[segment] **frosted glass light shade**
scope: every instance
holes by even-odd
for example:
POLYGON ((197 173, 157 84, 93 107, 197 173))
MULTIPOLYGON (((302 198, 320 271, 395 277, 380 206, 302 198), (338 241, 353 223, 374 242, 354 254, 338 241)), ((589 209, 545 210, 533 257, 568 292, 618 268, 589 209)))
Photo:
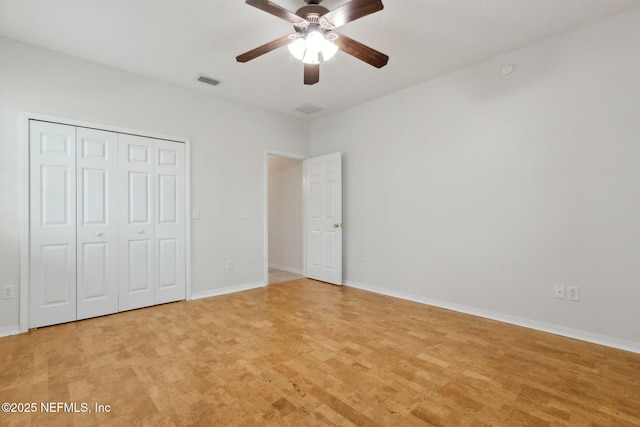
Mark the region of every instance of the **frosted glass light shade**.
POLYGON ((316 64, 320 63, 320 59, 326 61, 333 57, 338 50, 338 46, 325 38, 324 34, 318 31, 312 31, 305 36, 305 38, 299 37, 297 38, 288 45, 288 49, 295 58, 302 61, 307 64, 316 64), (321 53, 323 57, 319 57, 321 53))
POLYGON ((317 64, 320 62, 319 59, 319 55, 318 53, 311 50, 312 49, 307 49, 304 56, 302 60, 303 63, 308 64, 317 64))
POLYGON ((323 60, 326 61, 332 58, 338 50, 339 49, 337 45, 336 45, 330 41, 325 39, 323 44, 322 53, 323 60))
POLYGON ((320 52, 323 48, 324 43, 325 39, 323 34, 317 31, 312 31, 307 34, 305 40, 306 44, 306 48, 311 51, 316 53, 320 52))
POLYGON ((288 48, 290 52, 295 58, 299 60, 303 60, 306 48, 305 46, 305 42, 303 38, 298 38, 293 41, 294 42, 289 43, 288 48))

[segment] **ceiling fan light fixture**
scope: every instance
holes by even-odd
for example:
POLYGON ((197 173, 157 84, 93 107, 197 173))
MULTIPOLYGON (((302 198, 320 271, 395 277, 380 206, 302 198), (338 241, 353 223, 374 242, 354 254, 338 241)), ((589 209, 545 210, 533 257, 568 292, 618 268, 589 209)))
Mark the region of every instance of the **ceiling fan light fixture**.
POLYGON ((288 44, 288 48, 291 54, 298 60, 302 61, 304 57, 306 48, 304 39, 298 36, 295 40, 288 44))
POLYGON ((335 54, 339 48, 326 35, 319 31, 310 31, 306 36, 302 37, 302 36, 295 38, 292 42, 287 45, 290 52, 296 59, 308 64, 319 64, 321 58, 323 62, 331 59, 335 54))
POLYGON ((377 68, 384 67, 388 62, 388 56, 350 38, 333 31, 341 26, 379 11, 384 8, 382 0, 349 0, 332 10, 319 5, 322 0, 303 0, 308 4, 294 13, 270 1, 264 0, 245 0, 245 3, 288 22, 293 25, 295 32, 278 38, 237 56, 236 61, 245 63, 274 50, 287 45, 292 55, 298 60, 304 62, 304 85, 312 85, 319 82, 319 71, 321 62, 325 62, 334 56, 338 49, 358 59, 377 68))
POLYGON ((319 56, 317 52, 314 52, 309 49, 307 49, 304 56, 302 60, 303 63, 308 64, 319 64, 320 62, 319 60, 319 56))
POLYGON ((323 34, 319 31, 309 31, 305 38, 305 42, 307 50, 311 50, 312 52, 319 53, 323 48, 325 39, 323 34))
POLYGON ((325 39, 323 44, 322 53, 323 60, 326 61, 332 58, 336 53, 339 49, 337 45, 327 39, 325 39))

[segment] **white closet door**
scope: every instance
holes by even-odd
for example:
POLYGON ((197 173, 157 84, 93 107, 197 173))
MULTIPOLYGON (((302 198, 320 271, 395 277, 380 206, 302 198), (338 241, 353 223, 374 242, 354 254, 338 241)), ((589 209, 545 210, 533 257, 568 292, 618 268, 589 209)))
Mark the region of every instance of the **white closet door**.
POLYGON ((154 231, 155 216, 154 201, 154 145, 152 139, 130 135, 120 134, 119 153, 119 200, 119 231, 120 235, 119 260, 120 279, 119 284, 119 310, 121 311, 153 305, 155 300, 154 293, 155 283, 154 272, 155 268, 154 231))
POLYGON ((156 221, 155 230, 156 246, 155 303, 158 304, 185 299, 185 215, 185 161, 184 144, 173 142, 155 140, 156 205, 156 221))
POLYGON ((118 312, 118 213, 117 208, 118 134, 110 132, 84 128, 77 128, 77 319, 83 319, 118 312))
POLYGON ((75 174, 76 154, 76 129, 70 126, 34 121, 30 121, 30 297, 29 324, 31 328, 76 320, 76 178, 75 174))

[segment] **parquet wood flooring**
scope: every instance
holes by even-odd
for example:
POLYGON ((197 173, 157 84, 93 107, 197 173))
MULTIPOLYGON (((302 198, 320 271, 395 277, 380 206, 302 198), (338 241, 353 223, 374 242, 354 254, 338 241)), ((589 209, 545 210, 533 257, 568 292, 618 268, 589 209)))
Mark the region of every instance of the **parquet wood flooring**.
POLYGON ((302 279, 248 291, 195 301, 174 303, 34 330, 28 333, 0 339, 0 402, 65 402, 86 403, 91 413, 58 412, 0 413, 0 426, 110 425, 119 426, 149 425, 316 426, 415 426, 640 426, 640 355, 617 350, 354 289, 302 279), (94 403, 111 406, 108 413, 96 413, 94 403))
POLYGON ((268 274, 269 284, 281 283, 288 281, 297 280, 303 278, 304 276, 294 273, 273 268, 270 267, 268 270, 268 274))

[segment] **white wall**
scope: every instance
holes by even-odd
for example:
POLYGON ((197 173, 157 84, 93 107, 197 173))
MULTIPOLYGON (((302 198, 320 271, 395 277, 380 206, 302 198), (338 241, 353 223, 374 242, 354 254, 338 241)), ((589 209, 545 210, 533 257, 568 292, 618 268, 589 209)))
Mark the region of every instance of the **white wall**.
POLYGON ((345 277, 348 283, 476 311, 589 334, 640 347, 640 38, 640 11, 636 10, 507 54, 314 122, 311 131, 312 156, 341 150, 344 154, 345 277), (580 303, 553 298, 555 284, 580 286, 582 295, 580 303), (506 78, 499 74, 504 63, 516 63, 516 73, 506 78), (364 269, 362 259, 367 257, 369 267, 364 269))
MULTIPOLYGON (((264 282, 264 149, 307 154, 309 122, 268 112, 195 91, 13 41, 0 37, 0 284, 19 284, 20 177, 20 113, 26 111, 191 138, 192 182, 192 207, 201 210, 201 220, 192 222, 192 291, 196 294, 215 293, 218 289, 264 282), (240 220, 240 209, 249 209, 250 220, 240 220), (234 270, 225 270, 225 260, 234 260, 234 270)), ((19 300, 0 300, 0 334, 17 326, 19 300)))
POLYGON ((300 274, 303 272, 303 161, 279 156, 268 156, 268 219, 269 227, 268 240, 269 266, 300 274))

